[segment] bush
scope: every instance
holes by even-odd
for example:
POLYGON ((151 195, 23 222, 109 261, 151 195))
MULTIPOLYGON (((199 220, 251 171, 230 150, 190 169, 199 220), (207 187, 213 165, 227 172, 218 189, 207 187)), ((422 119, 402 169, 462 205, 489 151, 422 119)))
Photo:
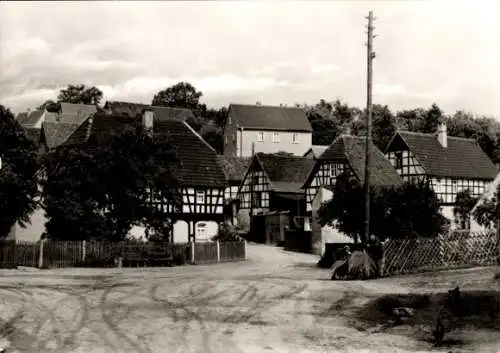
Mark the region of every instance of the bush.
POLYGON ((242 240, 238 234, 234 226, 231 225, 226 223, 222 223, 219 227, 218 234, 211 239, 212 241, 229 242, 233 242, 240 241, 242 240))
POLYGON ((173 256, 173 262, 176 266, 180 266, 185 265, 187 261, 186 260, 186 255, 183 253, 175 253, 173 256))

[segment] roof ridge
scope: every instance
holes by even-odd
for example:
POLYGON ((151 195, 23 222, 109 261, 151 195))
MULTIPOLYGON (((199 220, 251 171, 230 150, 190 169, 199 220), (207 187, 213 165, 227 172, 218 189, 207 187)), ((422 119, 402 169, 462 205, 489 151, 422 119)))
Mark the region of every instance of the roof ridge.
MULTIPOLYGON (((184 124, 195 136, 199 139, 208 147, 214 152, 218 155, 216 151, 204 138, 191 127, 188 123, 183 120, 179 121, 184 124)), ((171 120, 174 121, 176 120, 171 120)))
MULTIPOLYGON (((397 133, 401 133, 408 134, 423 136, 436 136, 437 132, 433 133, 429 133, 417 132, 405 130, 397 130, 397 133)), ((455 139, 459 139, 472 141, 476 142, 477 141, 473 138, 470 138, 457 136, 447 135, 447 138, 455 139)))
POLYGON ((240 106, 257 107, 276 108, 298 109, 304 110, 303 109, 303 108, 292 106, 294 107, 288 106, 270 105, 259 104, 254 104, 236 103, 230 103, 229 106, 240 106))

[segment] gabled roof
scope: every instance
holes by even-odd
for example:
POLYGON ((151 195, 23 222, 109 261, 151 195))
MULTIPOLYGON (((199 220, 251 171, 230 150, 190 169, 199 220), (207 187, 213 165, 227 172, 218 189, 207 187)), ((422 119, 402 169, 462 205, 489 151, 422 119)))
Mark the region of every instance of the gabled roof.
POLYGON ((235 121, 239 126, 248 129, 276 130, 285 131, 308 132, 312 132, 311 126, 303 108, 271 106, 237 104, 230 104, 228 113, 235 121))
MULTIPOLYGON (((304 188, 308 185, 316 173, 322 163, 327 162, 336 162, 347 163, 362 185, 364 182, 365 160, 365 138, 348 135, 340 135, 319 158, 314 168, 307 179, 304 188)), ((371 176, 370 180, 372 185, 377 186, 390 186, 402 184, 402 179, 392 165, 375 145, 372 145, 371 156, 371 176)))
POLYGON ((492 180, 496 177, 498 171, 493 163, 475 140, 457 137, 447 137, 447 148, 443 147, 437 139, 436 134, 428 134, 404 131, 397 132, 387 149, 387 152, 397 149, 403 143, 412 151, 415 157, 422 166, 428 175, 440 177, 492 180))
POLYGON ((248 169, 251 158, 249 157, 230 157, 219 155, 218 158, 223 167, 227 180, 231 182, 237 182, 241 183, 245 176, 245 173, 248 169))
POLYGON ((104 109, 114 116, 126 116, 134 118, 141 114, 145 109, 150 108, 153 110, 155 117, 161 121, 173 119, 176 120, 185 120, 196 117, 190 109, 182 108, 177 108, 158 106, 153 106, 139 103, 135 103, 115 101, 107 101, 104 107, 104 109))
POLYGON ((310 158, 316 159, 320 157, 322 153, 326 151, 329 146, 327 145, 314 145, 304 153, 304 156, 310 155, 310 158))
POLYGON ((42 126, 41 133, 44 137, 46 145, 50 149, 58 147, 65 143, 72 134, 79 128, 81 124, 67 123, 47 122, 43 122, 42 126))
POLYGON ((42 110, 32 110, 34 111, 19 113, 16 117, 16 119, 22 127, 32 127, 38 122, 42 115, 44 111, 42 110))
MULTIPOLYGON (((174 152, 178 159, 172 166, 173 173, 181 186, 224 188, 227 184, 226 177, 223 169, 218 159, 218 155, 212 147, 184 121, 172 120, 160 120, 155 116, 154 121, 153 130, 155 134, 162 134, 166 135, 168 140, 171 144, 174 152)), ((89 137, 93 135, 105 134, 111 131, 129 126, 133 126, 140 123, 140 118, 132 118, 126 115, 117 116, 101 113, 96 113, 76 130, 68 141, 67 145, 84 143, 88 141, 89 137)))
POLYGON ((66 103, 62 102, 61 104, 60 102, 61 110, 61 114, 64 115, 81 115, 88 116, 96 112, 97 111, 97 107, 95 105, 81 104, 66 103))
POLYGON ((300 188, 309 174, 315 163, 315 161, 309 158, 294 156, 289 156, 274 154, 257 153, 255 156, 255 160, 259 163, 267 176, 270 184, 270 189, 275 192, 282 193, 293 193, 302 194, 304 191, 300 188))

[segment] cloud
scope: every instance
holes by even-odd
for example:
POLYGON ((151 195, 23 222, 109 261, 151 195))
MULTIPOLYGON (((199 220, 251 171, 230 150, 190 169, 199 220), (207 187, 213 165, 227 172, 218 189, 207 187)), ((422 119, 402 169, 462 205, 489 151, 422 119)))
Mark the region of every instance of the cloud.
POLYGON ((434 102, 449 110, 463 109, 500 115, 500 69, 497 64, 500 60, 500 30, 497 25, 494 3, 486 1, 479 7, 464 1, 449 2, 445 1, 419 2, 206 2, 200 3, 130 2, 51 2, 44 3, 0 2, 0 102, 18 110, 40 105, 46 97, 55 98, 59 89, 71 83, 95 84, 103 90, 105 98, 149 102, 157 91, 182 80, 191 82, 204 93, 203 99, 209 106, 226 105, 231 102, 253 102, 259 100, 268 104, 303 102, 314 103, 322 99, 343 98, 352 105, 364 106, 366 102, 366 76, 365 17, 369 8, 375 11, 377 37, 374 44, 377 57, 374 62, 374 101, 397 109, 428 106, 434 102))

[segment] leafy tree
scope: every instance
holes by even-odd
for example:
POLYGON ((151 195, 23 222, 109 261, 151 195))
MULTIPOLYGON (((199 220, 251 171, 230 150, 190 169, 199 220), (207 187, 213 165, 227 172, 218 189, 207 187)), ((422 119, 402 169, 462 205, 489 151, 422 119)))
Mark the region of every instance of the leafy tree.
POLYGON ((418 109, 404 110, 400 111, 396 113, 396 125, 398 129, 409 131, 418 132, 421 125, 423 125, 424 116, 427 112, 421 108, 416 108, 418 109))
POLYGON ((455 217, 459 222, 461 229, 470 229, 470 222, 471 212, 478 200, 477 198, 472 196, 472 195, 469 189, 462 191, 457 194, 455 204, 453 209, 453 213, 455 217))
POLYGON ((223 130, 219 126, 210 124, 205 124, 201 129, 200 133, 207 143, 211 145, 219 154, 222 154, 224 146, 223 134, 223 130))
POLYGON ((74 85, 70 84, 67 88, 61 89, 59 93, 56 101, 50 100, 46 101, 37 108, 39 110, 46 110, 55 113, 59 112, 61 107, 60 103, 86 104, 93 105, 98 105, 101 101, 103 97, 102 91, 95 87, 88 87, 82 84, 78 84, 74 85))
POLYGON ((56 101, 60 102, 80 104, 98 105, 102 99, 103 95, 102 91, 95 87, 88 87, 82 84, 70 85, 66 88, 61 90, 56 101))
POLYGON ((444 116, 442 110, 438 107, 436 103, 433 103, 431 107, 425 112, 423 119, 422 124, 419 128, 420 132, 427 133, 435 133, 439 124, 442 120, 444 116))
POLYGON ((61 108, 60 103, 56 102, 52 100, 47 100, 41 105, 37 107, 37 110, 45 110, 52 113, 56 113, 60 111, 61 108))
POLYGON ((199 101, 203 94, 194 87, 194 86, 187 82, 180 82, 159 92, 155 94, 151 104, 154 106, 163 106, 168 107, 187 108, 196 111, 200 110, 200 105, 199 101))
POLYGON ((472 215, 477 223, 482 226, 488 229, 494 229, 496 226, 500 216, 500 204, 499 200, 498 195, 500 195, 500 185, 497 189, 497 193, 491 199, 487 199, 483 202, 477 206, 472 215))
POLYGON ((47 176, 43 190, 46 211, 48 219, 45 230, 52 239, 96 239, 119 240, 124 238, 133 225, 144 225, 162 238, 167 238, 173 222, 170 215, 151 204, 152 190, 155 198, 178 205, 179 197, 177 193, 176 182, 172 175, 171 166, 175 159, 167 139, 162 135, 152 138, 138 126, 134 128, 128 128, 107 135, 97 136, 87 145, 74 147, 63 147, 49 153, 45 162, 47 176))
MULTIPOLYGON (((443 227, 444 217, 440 214, 439 202, 435 194, 427 183, 406 183, 400 186, 390 188, 372 187, 370 191, 371 195, 370 214, 370 231, 383 240, 387 238, 402 238, 418 234, 422 236, 435 236, 443 227)), ((338 177, 333 192, 333 198, 323 204, 319 211, 319 215, 322 225, 334 226, 340 231, 356 240, 361 238, 363 243, 364 221, 364 192, 360 181, 345 173, 338 177)))
POLYGON ((29 218, 31 214, 37 207, 38 191, 38 161, 37 148, 33 141, 26 136, 23 129, 15 119, 11 111, 2 105, 0 105, 0 157, 2 160, 2 166, 0 170, 0 238, 7 236, 11 228, 17 221, 22 227, 29 223, 29 218))

